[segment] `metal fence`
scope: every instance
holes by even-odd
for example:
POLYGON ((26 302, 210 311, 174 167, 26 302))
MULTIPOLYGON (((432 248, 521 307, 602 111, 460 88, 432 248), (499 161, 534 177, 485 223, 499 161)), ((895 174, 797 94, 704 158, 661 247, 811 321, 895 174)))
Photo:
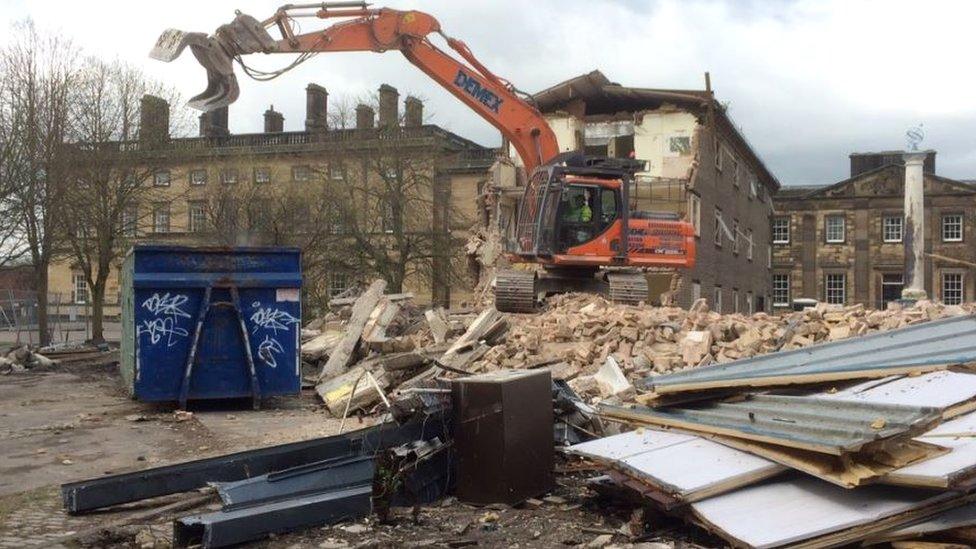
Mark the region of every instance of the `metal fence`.
MULTIPOLYGON (((0 288, 0 343, 18 343, 35 344, 39 342, 38 329, 38 301, 36 292, 25 290, 0 288)), ((89 303, 76 301, 71 293, 50 292, 48 296, 48 324, 51 335, 51 341, 55 343, 71 341, 88 340, 91 335, 91 307, 89 303)), ((118 318, 117 310, 118 303, 108 298, 105 308, 105 324, 117 322, 118 318)), ((108 327, 110 331, 118 327, 108 327)))

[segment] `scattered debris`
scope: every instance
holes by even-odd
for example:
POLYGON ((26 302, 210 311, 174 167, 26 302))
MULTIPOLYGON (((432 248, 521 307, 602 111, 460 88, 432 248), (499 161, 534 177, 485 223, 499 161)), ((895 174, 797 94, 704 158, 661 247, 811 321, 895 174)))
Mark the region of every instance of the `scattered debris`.
MULTIPOLYGON (((377 514, 378 521, 350 523, 331 531, 361 536, 388 522, 394 507, 410 507, 416 521, 421 506, 454 492, 461 501, 488 505, 481 514, 459 524, 447 546, 469 545, 471 532, 506 529, 509 504, 528 512, 578 509, 582 503, 556 490, 548 451, 561 446, 570 461, 558 467, 561 473, 597 474, 589 487, 632 499, 718 534, 730 544, 745 546, 820 546, 878 539, 902 541, 916 532, 892 533, 968 503, 976 472, 976 375, 959 366, 976 360, 976 318, 970 305, 949 307, 927 302, 882 311, 821 305, 783 316, 713 313, 702 300, 689 309, 616 305, 591 295, 567 294, 550 298, 544 311, 534 315, 502 314, 489 305, 475 310, 418 309, 410 294, 385 294, 385 283, 377 282, 331 301, 332 311, 307 323, 301 333, 303 362, 326 411, 338 418, 379 413, 386 421, 365 431, 64 485, 65 508, 78 512, 214 484, 223 508, 177 519, 173 544, 213 547, 260 538, 272 533, 377 514), (787 494, 804 503, 797 510, 787 494)), ((603 548, 619 541, 656 546, 651 517, 629 511, 621 522, 584 525, 568 544, 603 548)), ((193 413, 176 411, 171 421, 191 421, 193 413)), ((323 546, 348 545, 331 537, 323 546)), ((963 520, 942 521, 965 528, 963 520)), ((150 419, 136 413, 128 421, 150 419)))

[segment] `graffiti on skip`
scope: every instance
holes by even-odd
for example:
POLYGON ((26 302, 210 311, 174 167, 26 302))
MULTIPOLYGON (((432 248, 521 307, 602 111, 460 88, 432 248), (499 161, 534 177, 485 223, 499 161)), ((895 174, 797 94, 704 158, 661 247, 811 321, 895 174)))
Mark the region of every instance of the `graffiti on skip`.
POLYGON ((154 345, 165 339, 167 347, 175 345, 180 339, 188 337, 188 330, 179 326, 180 319, 192 317, 183 308, 188 301, 188 296, 181 294, 172 294, 168 292, 162 294, 155 293, 142 302, 141 306, 152 314, 154 318, 143 320, 137 328, 137 335, 147 334, 150 344, 154 345))
POLYGON ((188 330, 175 325, 175 320, 171 317, 165 317, 148 320, 144 320, 138 328, 138 335, 147 334, 151 344, 155 345, 165 338, 169 348, 177 342, 179 338, 184 338, 188 336, 188 330))
POLYGON ((192 316, 181 308, 188 302, 188 296, 180 294, 171 294, 167 292, 162 295, 155 293, 142 303, 142 307, 148 310, 156 316, 182 317, 189 318, 192 316))
POLYGON ((277 364, 275 355, 284 353, 284 350, 280 343, 269 335, 266 335, 264 340, 259 344, 258 351, 258 357, 267 365, 272 368, 276 368, 277 364))
POLYGON ((252 329, 252 333, 256 333, 258 329, 271 329, 276 335, 279 330, 284 331, 289 331, 289 325, 298 324, 299 319, 295 317, 286 311, 270 307, 262 308, 259 302, 254 301, 252 305, 256 310, 250 317, 253 324, 252 329))

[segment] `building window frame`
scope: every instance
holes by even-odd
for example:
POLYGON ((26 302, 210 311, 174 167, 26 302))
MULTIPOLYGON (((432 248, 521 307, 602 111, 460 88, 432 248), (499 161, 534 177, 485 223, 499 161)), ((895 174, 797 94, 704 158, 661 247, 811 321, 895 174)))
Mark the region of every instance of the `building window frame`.
POLYGON ((722 286, 713 286, 713 301, 714 311, 721 314, 723 305, 722 300, 722 286))
POLYGON ((292 181, 297 182, 306 182, 311 180, 311 168, 307 165, 295 165, 291 167, 291 175, 292 181))
POLYGON ((205 186, 208 182, 208 171, 202 168, 200 169, 194 169, 190 171, 189 176, 189 184, 192 186, 205 186))
POLYGON ((158 187, 169 187, 171 184, 171 174, 170 170, 166 169, 162 169, 160 170, 156 170, 153 174, 153 186, 158 187))
POLYGON ((187 222, 188 232, 194 233, 205 232, 207 225, 207 215, 206 211, 207 203, 205 200, 192 200, 187 202, 187 222))
POLYGON ((138 206, 135 204, 130 204, 123 208, 121 216, 121 231, 123 236, 127 238, 133 238, 137 236, 138 226, 138 206))
POLYGON ((76 304, 89 304, 90 296, 87 278, 83 273, 72 272, 72 302, 76 304))
POLYGON ((253 182, 256 184, 270 184, 272 180, 271 177, 271 171, 270 167, 262 166, 253 168, 252 173, 253 182))
POLYGON ((965 272, 958 270, 943 270, 940 274, 940 292, 941 301, 946 305, 961 305, 965 300, 965 285, 966 281, 965 272))
POLYGON ((903 241, 904 233, 904 216, 900 215, 884 215, 882 218, 882 241, 886 243, 899 243, 903 241))
POLYGON ((737 288, 733 288, 731 297, 733 306, 733 313, 740 313, 739 300, 739 291, 737 288))
POLYGON ((171 224, 171 210, 169 202, 158 202, 153 204, 152 217, 152 226, 154 234, 166 234, 170 232, 171 224))
POLYGON ((394 233, 394 230, 397 222, 395 214, 395 209, 392 202, 387 199, 383 199, 381 205, 381 226, 382 232, 389 235, 394 233))
POLYGON ((689 218, 694 228, 696 238, 701 236, 701 199, 696 193, 689 192, 688 197, 688 202, 689 218))
POLYGON ((327 285, 328 283, 327 292, 330 298, 330 299, 342 293, 351 286, 351 278, 348 272, 336 270, 328 272, 327 285))
POLYGON ((239 179, 239 172, 237 168, 227 168, 220 171, 220 180, 221 184, 227 184, 232 185, 237 183, 239 179))
POLYGON ((738 255, 740 251, 739 240, 739 223, 738 219, 733 218, 731 230, 733 238, 732 241, 732 252, 734 255, 738 255))
POLYGON ((951 243, 958 243, 964 241, 964 215, 960 213, 950 213, 941 215, 941 230, 942 242, 951 243))
POLYGON ((724 153, 721 141, 718 136, 715 136, 714 139, 715 163, 715 167, 717 171, 721 172, 723 169, 723 159, 724 153))
POLYGON ((722 210, 715 206, 714 219, 714 232, 713 241, 715 246, 719 248, 723 248, 722 235, 722 229, 721 225, 723 224, 722 214, 722 210))
POLYGON ((329 164, 329 176, 330 180, 335 181, 341 181, 345 179, 345 172, 343 164, 340 162, 333 162, 329 164))
POLYGON ((847 292, 847 274, 842 272, 824 273, 824 301, 829 304, 842 305, 846 304, 847 292))
POLYGON ((750 315, 756 314, 755 313, 754 297, 752 291, 746 291, 746 313, 750 315))
POLYGON ((692 280, 691 291, 691 303, 694 304, 697 300, 701 298, 701 284, 699 280, 692 280))
POLYGON ((772 218, 771 230, 772 244, 789 244, 791 235, 791 216, 776 216, 772 218))
POLYGON ((668 150, 671 156, 681 156, 691 154, 692 148, 691 141, 691 137, 687 135, 671 135, 668 139, 668 150))
POLYGON ((773 273, 771 282, 772 288, 772 294, 771 299, 773 307, 790 307, 791 299, 791 275, 787 273, 773 273))
POLYGON ((733 186, 737 189, 740 188, 739 169, 739 162, 736 156, 730 153, 730 168, 733 186))
POLYGON ((753 261, 754 255, 754 234, 752 229, 748 228, 746 231, 747 237, 747 252, 746 256, 748 261, 753 261))
POLYGON ((841 214, 832 214, 824 216, 824 241, 829 244, 843 244, 846 240, 846 217, 841 214))

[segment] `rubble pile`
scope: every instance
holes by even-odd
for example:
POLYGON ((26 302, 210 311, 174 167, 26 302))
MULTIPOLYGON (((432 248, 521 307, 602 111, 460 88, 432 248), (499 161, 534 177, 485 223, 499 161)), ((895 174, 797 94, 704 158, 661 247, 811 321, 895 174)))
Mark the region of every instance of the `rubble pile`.
POLYGON ((368 410, 380 403, 389 410, 390 404, 387 395, 392 389, 416 386, 431 380, 445 368, 461 369, 470 361, 483 355, 488 347, 483 341, 488 330, 501 331, 505 322, 499 320, 500 314, 490 309, 491 315, 474 311, 465 311, 449 314, 442 309, 423 310, 414 305, 412 294, 384 294, 386 283, 377 279, 361 295, 332 301, 333 312, 308 323, 303 330, 302 361, 317 372, 311 380, 326 406, 333 415, 344 417, 351 411, 368 410))
POLYGON ((614 396, 623 403, 640 396, 633 385, 647 376, 675 372, 851 338, 973 312, 973 305, 948 306, 923 300, 908 309, 893 304, 886 310, 869 310, 860 305, 846 307, 822 304, 802 311, 783 314, 721 314, 710 310, 703 298, 687 310, 677 307, 642 307, 616 304, 590 294, 568 294, 551 297, 537 315, 500 314, 490 306, 477 310, 447 311, 441 308, 423 310, 414 304, 412 294, 385 294, 385 282, 377 280, 357 296, 344 296, 333 301, 333 312, 309 322, 302 331, 302 359, 308 369, 317 373, 310 378, 329 411, 340 418, 353 411, 391 410, 390 395, 425 385, 438 378, 508 369, 548 369, 554 379, 568 382, 571 389, 592 404, 614 396))
POLYGON ((511 317, 512 326, 503 343, 491 349, 469 369, 474 372, 500 368, 550 367, 554 378, 570 380, 576 392, 593 395, 599 388, 590 377, 606 364, 608 357, 613 357, 628 378, 637 379, 650 375, 727 362, 777 351, 786 351, 902 327, 921 322, 966 314, 974 310, 973 306, 947 306, 925 301, 905 309, 894 304, 887 310, 869 310, 860 305, 844 307, 821 304, 814 308, 781 316, 759 313, 751 315, 718 313, 710 310, 705 300, 700 300, 688 310, 675 307, 639 307, 613 304, 600 297, 582 294, 567 294, 550 298, 546 309, 537 315, 516 315, 511 317))
POLYGON ((8 349, 4 355, 0 357, 0 374, 20 373, 28 370, 40 367, 50 367, 56 363, 46 356, 37 352, 31 350, 29 346, 25 345, 18 345, 8 349))

